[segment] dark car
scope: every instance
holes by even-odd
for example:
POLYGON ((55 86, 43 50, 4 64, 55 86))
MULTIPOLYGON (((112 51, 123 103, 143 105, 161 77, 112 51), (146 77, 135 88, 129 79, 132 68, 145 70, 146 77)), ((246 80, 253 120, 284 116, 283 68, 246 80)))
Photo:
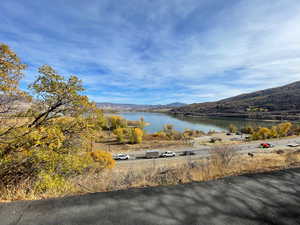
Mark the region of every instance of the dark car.
POLYGON ((184 156, 192 155, 196 155, 197 154, 193 151, 185 151, 181 154, 184 156))

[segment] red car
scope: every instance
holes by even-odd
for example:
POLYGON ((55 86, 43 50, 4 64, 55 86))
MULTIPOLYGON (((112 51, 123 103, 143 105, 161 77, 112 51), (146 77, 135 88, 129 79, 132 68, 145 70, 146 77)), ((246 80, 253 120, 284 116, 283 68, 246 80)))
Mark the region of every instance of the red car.
POLYGON ((273 147, 273 145, 269 143, 261 143, 259 147, 262 148, 269 148, 273 147))

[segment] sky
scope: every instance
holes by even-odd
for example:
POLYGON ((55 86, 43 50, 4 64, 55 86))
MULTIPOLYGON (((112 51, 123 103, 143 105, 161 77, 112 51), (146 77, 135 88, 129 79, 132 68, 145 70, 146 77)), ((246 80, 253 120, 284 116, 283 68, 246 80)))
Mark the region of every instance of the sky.
POLYGON ((76 75, 84 82, 85 92, 93 101, 102 102, 144 104, 164 104, 175 102, 193 103, 212 101, 240 94, 282 85, 300 80, 300 0, 294 0, 94 0, 1 0, 0 9, 0 42, 8 44, 28 66, 21 84, 24 90, 38 75, 38 68, 45 64, 51 65, 57 72, 65 76, 76 75))

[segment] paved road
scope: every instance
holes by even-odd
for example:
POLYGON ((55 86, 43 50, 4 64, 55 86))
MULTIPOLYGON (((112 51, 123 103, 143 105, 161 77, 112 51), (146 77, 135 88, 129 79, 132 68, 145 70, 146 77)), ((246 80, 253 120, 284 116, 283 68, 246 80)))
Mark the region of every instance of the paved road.
POLYGON ((56 199, 37 201, 28 201, 0 204, 0 225, 7 225, 295 225, 300 224, 300 168, 270 173, 248 175, 233 177, 202 183, 196 183, 166 187, 161 187, 142 189, 135 189, 105 193, 99 193, 56 199))
MULTIPOLYGON (((208 157, 209 155, 209 151, 213 148, 215 147, 212 146, 200 146, 196 148, 190 148, 175 150, 176 154, 176 158, 181 157, 183 152, 188 150, 192 150, 196 155, 192 157, 195 158, 208 157)), ((260 143, 265 141, 254 141, 252 142, 240 144, 232 145, 237 151, 241 153, 256 152, 260 150, 258 147, 260 143)), ((289 144, 296 144, 294 143, 300 144, 300 137, 294 137, 292 138, 286 138, 268 141, 267 142, 272 144, 275 145, 275 149, 289 148, 292 149, 292 148, 286 146, 289 144)), ((130 154, 130 160, 126 161, 125 160, 121 161, 118 161, 118 163, 126 163, 124 164, 134 163, 135 160, 142 160, 149 161, 149 159, 145 159, 146 151, 137 151, 139 152, 134 152, 130 154)), ((164 150, 160 148, 159 152, 164 152, 164 150)))

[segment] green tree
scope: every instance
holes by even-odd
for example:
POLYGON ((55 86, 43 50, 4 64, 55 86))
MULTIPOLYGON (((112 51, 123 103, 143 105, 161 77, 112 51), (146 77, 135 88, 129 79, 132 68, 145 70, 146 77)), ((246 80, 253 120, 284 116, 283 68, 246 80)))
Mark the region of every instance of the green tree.
POLYGON ((124 129, 125 128, 116 128, 113 132, 117 137, 118 142, 123 143, 124 143, 125 138, 124 129))

